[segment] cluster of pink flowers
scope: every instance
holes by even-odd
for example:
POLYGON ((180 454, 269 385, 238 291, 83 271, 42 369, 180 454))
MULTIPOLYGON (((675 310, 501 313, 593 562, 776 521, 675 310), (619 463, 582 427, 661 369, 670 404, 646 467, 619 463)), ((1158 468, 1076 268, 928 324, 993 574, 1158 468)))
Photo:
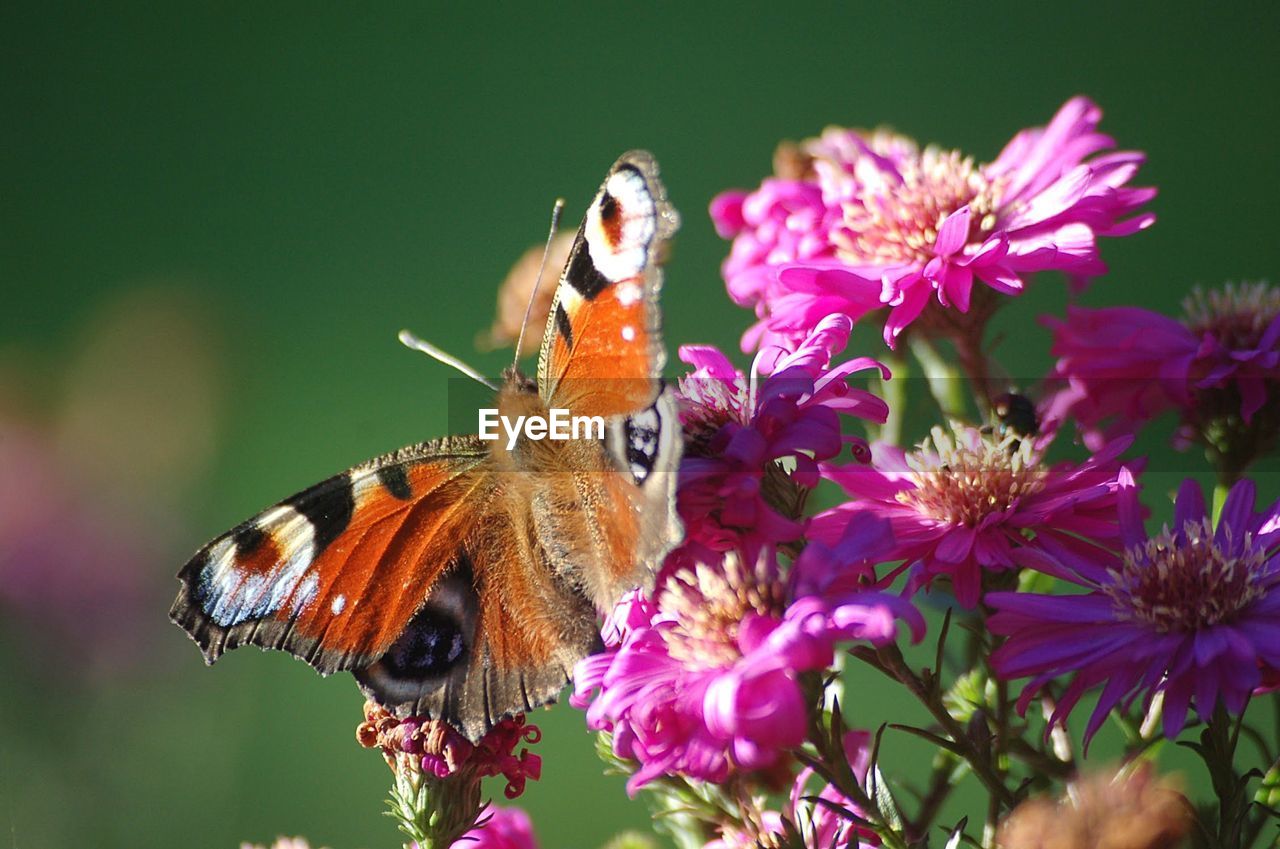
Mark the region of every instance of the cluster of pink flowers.
POLYGON ((1176 441, 1181 445, 1200 443, 1227 453, 1234 447, 1255 456, 1272 448, 1280 431, 1280 289, 1260 283, 1196 291, 1186 300, 1181 321, 1136 306, 1095 309, 1072 307, 1065 321, 1050 316, 1045 323, 1053 330, 1053 353, 1059 358, 1049 381, 1057 390, 1046 405, 1046 418, 1055 421, 1070 417, 1080 424, 1089 445, 1096 445, 1110 434, 1130 432, 1168 410, 1176 411, 1180 420, 1176 441), (1224 439, 1237 445, 1222 445, 1224 439))
POLYGON ((874 369, 887 378, 890 372, 871 358, 855 358, 832 367, 832 360, 847 344, 853 321, 842 315, 830 315, 817 322, 796 345, 766 345, 754 359, 749 376, 736 369, 724 354, 711 346, 681 346, 680 358, 694 369, 679 381, 680 412, 688 446, 680 471, 678 509, 686 529, 685 553, 778 545, 801 539, 805 528, 796 515, 787 515, 773 505, 794 503, 802 490, 812 489, 819 481, 818 463, 837 457, 845 444, 851 444, 855 455, 867 456, 866 441, 842 434, 841 414, 881 424, 889 411, 883 400, 867 391, 851 387, 846 379, 857 372, 874 369), (783 461, 792 467, 784 472, 783 461))
MULTIPOLYGON (((652 602, 637 591, 616 608, 606 627, 608 650, 581 662, 575 672, 574 704, 587 708, 588 726, 612 733, 614 754, 640 765, 628 784, 633 791, 659 776, 675 774, 713 782, 723 782, 733 770, 758 770, 773 766, 782 755, 805 740, 809 707, 799 680, 802 673, 829 668, 836 644, 859 640, 876 646, 894 640, 904 619, 914 635, 922 636, 924 624, 917 611, 897 596, 871 591, 849 591, 791 597, 773 552, 762 549, 754 559, 735 551, 714 560, 680 568, 668 574, 652 602)), ((823 583, 816 575, 801 583, 811 587, 823 583)))
MULTIPOLYGON (((675 503, 687 534, 647 588, 630 592, 605 618, 604 651, 577 664, 573 701, 630 775, 628 790, 668 794, 664 809, 699 812, 706 819, 680 843, 721 849, 786 845, 839 849, 862 844, 919 845, 933 827, 951 783, 973 774, 989 793, 987 837, 1033 784, 1078 771, 1066 719, 1088 694, 1098 695, 1083 731, 1084 752, 1109 715, 1131 730, 1133 752, 1202 724, 1217 737, 1200 746, 1223 812, 1257 833, 1230 753, 1250 697, 1280 684, 1280 500, 1257 511, 1257 487, 1243 472, 1280 441, 1280 290, 1261 283, 1193 294, 1180 321, 1134 307, 1070 308, 1065 319, 1046 317, 1057 362, 1033 398, 993 392, 985 322, 1038 271, 1060 271, 1077 286, 1106 272, 1098 240, 1137 233, 1155 220, 1144 207, 1156 190, 1131 186, 1144 154, 1114 150, 1097 106, 1083 97, 1068 100, 1045 127, 1022 131, 989 165, 883 131, 836 130, 779 151, 775 174, 753 192, 726 192, 711 202, 711 218, 733 245, 723 270, 730 296, 758 318, 743 342, 754 358, 745 373, 715 347, 684 345, 678 394, 685 446, 675 503), (967 363, 978 419, 962 421, 964 406, 936 389, 940 416, 917 446, 903 446, 885 400, 851 381, 893 377, 872 357, 841 359, 856 322, 871 319, 891 348, 906 330, 944 338, 967 363), (878 763, 881 740, 862 729, 882 723, 868 700, 841 700, 841 674, 883 676, 903 686, 936 721, 927 728, 886 725, 934 741, 948 754, 911 817, 878 763), (1179 413, 1178 443, 1203 445, 1218 480, 1212 508, 1194 479, 1181 483, 1170 524, 1149 535, 1136 479, 1146 461, 1131 454, 1142 426, 1170 409, 1179 413), (958 674, 941 626, 932 666, 917 670, 897 644, 923 641, 925 592, 969 633, 970 648, 958 674), (1092 453, 1080 460, 1051 460, 1066 444, 1069 422, 1092 453), (1019 718, 1036 701, 1046 710, 1043 728, 1019 718), (1019 699, 1007 684, 1026 679, 1019 699), (822 486, 822 510, 809 499, 822 486)), ((456 770, 458 740, 418 751, 418 727, 403 723, 393 744, 437 776, 456 770)), ((473 838, 509 849, 535 849, 527 820, 502 811, 473 838)), ((508 777, 537 777, 537 760, 511 754, 523 730, 516 725, 485 759, 508 777)), ((931 379, 950 369, 922 345, 911 348, 931 379)), ((1172 794, 1130 793, 1138 822, 1144 805, 1169 805, 1172 794)), ((1035 817, 1025 811, 1004 833, 1026 833, 1035 817)))
POLYGON ((1028 273, 1053 270, 1083 282, 1106 271, 1098 250, 1098 237, 1129 235, 1154 223, 1154 214, 1140 211, 1156 190, 1127 186, 1146 157, 1135 151, 1109 151, 1115 143, 1098 129, 1102 110, 1082 96, 1066 103, 1045 127, 1019 132, 992 163, 981 165, 957 151, 920 147, 911 139, 885 131, 865 132, 835 127, 801 144, 785 174, 766 179, 755 192, 729 191, 714 200, 710 211, 719 233, 734 242, 723 269, 731 298, 755 309, 759 321, 744 339, 744 349, 776 336, 794 339, 828 313, 841 313, 857 319, 878 308, 888 307, 883 336, 889 345, 934 302, 966 314, 975 305, 975 281, 1004 296, 1021 294, 1028 273))

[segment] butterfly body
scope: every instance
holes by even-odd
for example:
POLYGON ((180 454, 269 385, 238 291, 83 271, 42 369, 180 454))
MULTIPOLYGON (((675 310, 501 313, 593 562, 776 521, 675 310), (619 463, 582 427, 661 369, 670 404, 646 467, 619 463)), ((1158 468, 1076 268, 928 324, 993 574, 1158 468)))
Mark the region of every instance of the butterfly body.
POLYGON ((679 425, 672 397, 659 378, 663 362, 657 296, 661 283, 659 257, 677 222, 648 154, 630 153, 616 162, 588 211, 561 279, 547 324, 536 380, 508 369, 494 403, 500 418, 549 418, 556 409, 604 420, 605 434, 572 439, 447 437, 376 458, 287 499, 201 548, 179 575, 183 585, 170 614, 199 644, 208 663, 241 643, 292 652, 324 674, 351 670, 367 694, 400 715, 417 714, 446 720, 474 741, 503 717, 554 700, 576 663, 599 646, 595 611, 609 608, 627 588, 644 583, 682 533, 674 511, 675 470, 680 451, 679 425))

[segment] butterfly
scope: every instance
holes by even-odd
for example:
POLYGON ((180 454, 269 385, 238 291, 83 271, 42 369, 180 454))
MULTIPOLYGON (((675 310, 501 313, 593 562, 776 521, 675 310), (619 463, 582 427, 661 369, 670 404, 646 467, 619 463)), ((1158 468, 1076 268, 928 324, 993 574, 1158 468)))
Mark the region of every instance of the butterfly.
POLYGON ((290 652, 325 675, 350 670, 366 694, 399 716, 418 715, 444 720, 474 742, 501 719, 555 700, 579 660, 601 648, 596 610, 608 610, 627 589, 646 582, 683 533, 673 504, 682 437, 673 397, 660 378, 665 359, 658 302, 665 246, 679 224, 650 154, 630 151, 615 162, 586 212, 554 294, 534 380, 513 366, 504 373, 494 407, 507 422, 561 411, 604 420, 604 432, 568 439, 535 438, 527 427, 508 440, 456 435, 418 444, 368 461, 288 498, 206 544, 179 572, 181 588, 169 616, 193 638, 210 665, 224 652, 244 644, 290 652))

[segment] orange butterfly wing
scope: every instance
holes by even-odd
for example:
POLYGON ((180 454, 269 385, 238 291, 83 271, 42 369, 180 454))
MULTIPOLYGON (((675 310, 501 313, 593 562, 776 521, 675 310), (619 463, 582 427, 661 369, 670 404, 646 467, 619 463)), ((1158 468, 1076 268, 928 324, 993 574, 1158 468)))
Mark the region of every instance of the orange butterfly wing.
POLYGON ((557 288, 544 335, 538 371, 539 390, 550 406, 567 408, 580 415, 614 416, 635 413, 653 404, 661 388, 659 377, 665 362, 658 297, 662 282, 661 262, 666 244, 679 225, 678 215, 668 202, 655 163, 649 153, 634 151, 619 157, 606 177, 584 219, 557 288))
POLYGON ((198 642, 209 664, 225 651, 246 644, 289 651, 325 674, 370 664, 385 653, 426 599, 436 581, 455 561, 457 541, 465 538, 478 514, 464 508, 483 497, 481 466, 488 453, 475 438, 448 438, 411 447, 376 459, 308 488, 211 542, 195 554, 178 575, 184 585, 169 615, 198 642))
MULTIPOLYGON (((681 440, 673 399, 662 390, 660 374, 664 361, 657 298, 661 283, 660 256, 677 223, 649 154, 633 152, 617 160, 588 211, 556 293, 539 362, 537 391, 547 406, 609 419, 606 440, 547 466, 502 467, 478 437, 446 438, 386 455, 309 488, 207 544, 180 572, 182 587, 170 616, 198 642, 208 662, 244 643, 292 652, 324 674, 352 670, 366 693, 396 712, 444 719, 475 741, 501 717, 551 701, 569 678, 574 664, 599 646, 592 600, 606 607, 658 563, 680 536, 673 495, 681 440)), ((514 374, 507 389, 520 393, 536 391, 514 374)))

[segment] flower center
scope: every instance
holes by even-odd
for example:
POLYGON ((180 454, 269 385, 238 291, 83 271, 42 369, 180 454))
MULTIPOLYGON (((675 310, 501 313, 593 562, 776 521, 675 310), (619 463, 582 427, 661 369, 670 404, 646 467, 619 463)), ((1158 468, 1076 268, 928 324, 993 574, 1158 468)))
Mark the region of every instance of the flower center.
POLYGON ((1043 489, 1046 472, 1039 462, 1030 440, 1020 439, 1015 433, 1000 438, 969 428, 953 425, 954 439, 937 426, 931 431, 932 451, 927 439, 914 454, 907 455, 907 464, 912 470, 915 487, 898 493, 897 500, 945 524, 975 527, 988 516, 1015 508, 1022 497, 1033 494, 1043 489))
POLYGON ((1105 590, 1134 620, 1153 625, 1160 633, 1193 631, 1228 620, 1262 593, 1262 570, 1265 552, 1252 548, 1250 536, 1246 536, 1243 555, 1233 556, 1216 544, 1208 518, 1197 522, 1188 522, 1183 529, 1185 540, 1180 543, 1168 529, 1127 552, 1120 567, 1111 571, 1113 582, 1105 590))
POLYGON ((751 416, 749 397, 749 386, 745 380, 737 380, 732 384, 716 378, 696 375, 687 375, 679 378, 678 383, 679 416, 687 440, 697 446, 703 445, 724 425, 730 422, 749 423, 751 416))
POLYGON ((1185 315, 1184 322, 1196 336, 1209 332, 1228 350, 1251 350, 1257 347, 1266 329, 1280 313, 1280 289, 1264 283, 1242 284, 1226 284, 1223 288, 1207 291, 1197 288, 1183 303, 1185 315))
MULTIPOLYGON (((966 243, 981 242, 994 227, 1000 186, 984 176, 971 157, 965 157, 962 153, 932 147, 895 159, 896 171, 870 168, 855 168, 854 179, 860 183, 852 201, 844 205, 843 225, 831 234, 842 260, 855 264, 883 264, 925 263, 934 257, 933 250, 941 223, 951 214, 967 204, 971 209, 970 230, 966 243)), ((887 147, 892 138, 878 133, 867 140, 872 148, 887 147)), ((892 146, 901 151, 902 140, 895 140, 892 146)))
POLYGON ((725 556, 722 564, 710 565, 701 563, 677 571, 663 587, 658 603, 660 610, 673 620, 673 626, 663 632, 670 655, 695 668, 711 668, 729 665, 742 656, 738 641, 739 626, 748 615, 780 617, 785 610, 784 588, 767 557, 748 567, 735 552, 725 556))

